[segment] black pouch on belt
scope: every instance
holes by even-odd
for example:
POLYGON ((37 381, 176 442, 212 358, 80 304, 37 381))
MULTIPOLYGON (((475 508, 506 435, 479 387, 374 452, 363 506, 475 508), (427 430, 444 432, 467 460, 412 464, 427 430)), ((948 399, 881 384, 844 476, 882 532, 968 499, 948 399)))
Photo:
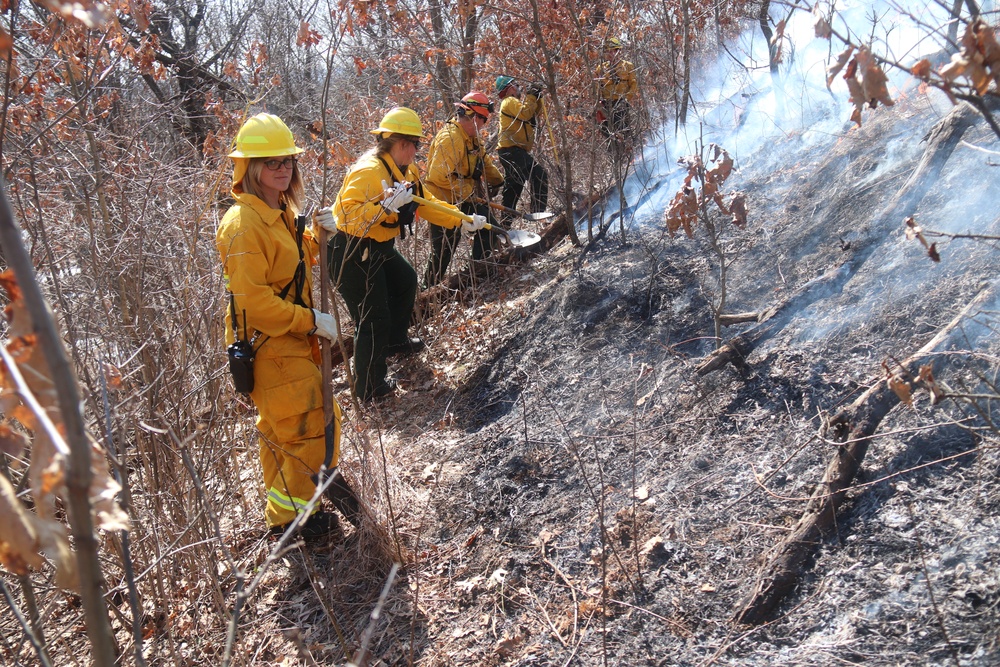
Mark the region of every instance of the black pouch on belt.
POLYGON ((231 319, 235 341, 227 347, 227 351, 230 373, 232 377, 235 390, 240 393, 247 394, 251 393, 254 387, 254 359, 256 351, 252 341, 247 338, 246 325, 246 312, 243 310, 244 334, 240 339, 235 300, 235 296, 230 292, 231 319))
POLYGON ((240 393, 247 394, 252 393, 254 386, 254 358, 255 352, 249 340, 237 340, 227 348, 229 367, 235 390, 240 393))

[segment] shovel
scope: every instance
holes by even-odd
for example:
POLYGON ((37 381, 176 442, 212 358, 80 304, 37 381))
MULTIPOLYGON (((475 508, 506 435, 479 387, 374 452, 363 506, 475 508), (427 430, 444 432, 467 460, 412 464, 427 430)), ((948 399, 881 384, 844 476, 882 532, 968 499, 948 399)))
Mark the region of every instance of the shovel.
MULTIPOLYGON (((334 445, 339 439, 338 426, 334 417, 332 385, 332 342, 320 337, 321 355, 322 396, 325 422, 324 436, 328 458, 333 455, 334 445)), ((327 476, 331 475, 337 477, 327 488, 325 494, 337 510, 355 527, 360 525, 362 517, 361 503, 355 491, 351 488, 346 479, 339 471, 339 466, 327 472, 327 476)), ((329 312, 330 290, 327 254, 328 231, 321 229, 319 238, 320 252, 320 310, 325 313, 329 312)), ((313 478, 318 486, 323 484, 324 480, 318 475, 313 478)), ((312 215, 308 211, 304 214, 307 220, 312 215)), ((330 465, 328 459, 323 466, 330 465)))
POLYGON ((556 215, 550 211, 546 211, 534 213, 523 213, 512 208, 507 207, 501 204, 493 202, 476 202, 479 203, 487 203, 491 208, 502 211, 509 214, 514 215, 529 221, 539 221, 548 219, 556 215))
MULTIPOLYGON (((534 251, 541 243, 541 237, 536 233, 524 230, 507 230, 487 223, 483 229, 495 231, 510 247, 534 251)), ((471 222, 472 216, 437 202, 415 195, 412 200, 420 205, 427 206, 440 212, 471 222)))
MULTIPOLYGON (((456 217, 468 222, 473 222, 472 216, 437 202, 418 196, 413 196, 413 201, 422 206, 426 206, 442 213, 456 217)), ((485 223, 483 229, 494 231, 503 238, 508 245, 512 244, 510 236, 507 231, 499 227, 495 227, 489 223, 485 223)))

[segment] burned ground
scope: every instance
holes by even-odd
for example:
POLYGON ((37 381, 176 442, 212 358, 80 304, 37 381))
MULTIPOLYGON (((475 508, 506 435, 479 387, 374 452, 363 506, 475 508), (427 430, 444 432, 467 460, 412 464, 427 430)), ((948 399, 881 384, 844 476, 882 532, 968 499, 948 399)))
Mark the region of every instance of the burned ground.
MULTIPOLYGON (((738 369, 731 366, 702 377, 694 364, 714 347, 709 303, 716 288, 704 239, 668 239, 651 220, 636 220, 626 244, 611 235, 583 255, 565 244, 523 266, 509 268, 462 305, 446 304, 424 327, 428 351, 393 366, 406 392, 362 414, 348 409, 350 451, 360 455, 366 437, 372 452, 365 467, 348 457, 347 469, 359 478, 386 461, 386 473, 365 479, 366 495, 408 560, 375 627, 370 647, 382 664, 471 665, 661 665, 994 664, 999 660, 1000 588, 996 432, 968 408, 918 395, 914 406, 898 405, 883 423, 838 519, 836 533, 822 540, 795 590, 770 622, 756 628, 733 623, 767 553, 797 518, 836 446, 823 439, 823 421, 884 377, 883 361, 904 358, 925 343, 985 286, 993 286, 997 250, 981 242, 952 240, 934 265, 917 242, 905 238, 902 220, 879 217, 927 149, 919 137, 950 110, 918 98, 872 116, 865 126, 807 146, 796 135, 773 147, 797 158, 777 168, 744 167, 735 186, 748 194, 751 225, 728 233, 735 256, 730 277, 731 311, 764 310, 815 278, 822 288, 738 369)), ((914 211, 928 229, 996 234, 999 222, 989 202, 1000 177, 981 152, 958 148, 914 211)), ((995 371, 994 298, 954 338, 942 378, 971 392, 984 392, 995 371)), ((356 534, 324 555, 329 604, 352 636, 359 636, 383 581, 371 575, 346 588, 334 585, 371 544, 356 534)), ((284 602, 314 609, 306 631, 316 656, 336 661, 341 646, 310 599, 300 555, 274 576, 300 580, 300 593, 284 602)), ((964 141, 996 151, 996 139, 977 123, 964 141)))

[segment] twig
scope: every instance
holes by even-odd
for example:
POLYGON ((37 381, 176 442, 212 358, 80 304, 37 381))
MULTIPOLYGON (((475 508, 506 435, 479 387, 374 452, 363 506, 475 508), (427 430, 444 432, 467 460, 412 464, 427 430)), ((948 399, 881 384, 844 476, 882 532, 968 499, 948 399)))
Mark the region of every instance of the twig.
POLYGON ((304 645, 299 628, 292 628, 284 631, 284 636, 293 643, 297 650, 301 659, 307 663, 311 667, 319 667, 308 648, 304 645))
POLYGON ((558 576, 562 579, 570 591, 573 604, 573 633, 570 638, 571 644, 578 630, 578 625, 579 605, 576 594, 576 588, 565 574, 561 570, 560 568, 547 558, 544 554, 544 542, 541 547, 542 551, 542 560, 553 569, 558 576))
MULTIPOLYGON (((144 637, 140 621, 141 615, 138 590, 136 584, 134 563, 132 559, 129 534, 129 530, 120 530, 122 565, 125 575, 130 608, 132 613, 131 628, 135 647, 134 656, 136 667, 147 667, 143 652, 144 637)), ((110 456, 113 464, 112 468, 116 481, 121 488, 118 499, 123 511, 130 514, 131 521, 135 520, 129 511, 131 506, 127 469, 120 457, 113 435, 111 408, 108 391, 106 373, 104 367, 108 363, 102 360, 99 375, 104 412, 106 437, 110 456)))
MULTIPOLYGON (((928 593, 935 616, 951 655, 956 665, 961 665, 957 650, 951 640, 949 634, 945 625, 943 616, 938 606, 931 581, 924 550, 923 545, 918 533, 915 528, 914 533, 914 538, 928 590, 928 593)), ((905 498, 905 503, 911 520, 916 527, 918 522, 910 500, 905 498)))
POLYGON ((53 667, 43 646, 29 624, 18 608, 4 580, 0 577, 0 588, 7 603, 21 627, 23 631, 38 654, 39 660, 43 667, 53 667))
POLYGON ((376 605, 372 611, 370 617, 370 621, 362 635, 361 644, 352 661, 348 663, 348 667, 361 667, 367 664, 368 652, 367 648, 376 623, 380 617, 381 612, 400 567, 400 563, 394 562, 391 568, 376 605))
POLYGON ((985 153, 992 155, 1000 155, 1000 151, 991 150, 975 145, 963 140, 959 142, 959 144, 968 148, 985 153))
POLYGON ((526 587, 523 589, 528 592, 532 599, 538 607, 550 629, 556 638, 564 647, 568 647, 568 643, 563 637, 552 621, 541 601, 530 588, 526 587))

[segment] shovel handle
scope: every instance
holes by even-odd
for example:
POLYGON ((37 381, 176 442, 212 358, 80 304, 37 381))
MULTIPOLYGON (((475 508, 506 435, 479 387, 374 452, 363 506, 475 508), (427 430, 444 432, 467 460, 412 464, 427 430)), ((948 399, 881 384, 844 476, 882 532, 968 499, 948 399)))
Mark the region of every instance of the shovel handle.
POLYGON ((519 217, 523 217, 523 214, 516 210, 505 206, 499 203, 494 202, 490 201, 491 202, 485 202, 492 208, 511 214, 516 215, 519 217))
POLYGON ((426 206, 439 212, 456 217, 468 222, 472 222, 472 216, 465 213, 452 207, 439 202, 430 200, 423 197, 414 195, 412 201, 422 206, 426 206))
MULTIPOLYGON (((444 204, 415 195, 412 200, 422 206, 426 206, 440 212, 460 219, 467 222, 473 222, 472 216, 444 204)), ((509 234, 502 228, 493 226, 489 223, 485 223, 484 229, 494 231, 505 238, 510 243, 509 234)))

